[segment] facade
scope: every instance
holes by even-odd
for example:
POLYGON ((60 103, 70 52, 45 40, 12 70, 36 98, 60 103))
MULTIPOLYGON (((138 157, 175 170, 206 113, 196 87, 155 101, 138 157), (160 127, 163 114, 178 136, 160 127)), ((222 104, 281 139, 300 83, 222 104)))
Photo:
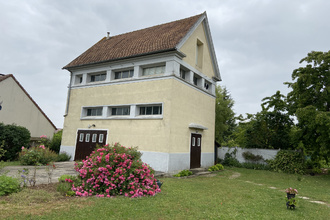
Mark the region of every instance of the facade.
POLYGON ((0 73, 0 122, 7 124, 14 124, 25 127, 30 131, 31 135, 31 140, 34 141, 39 139, 41 135, 47 135, 47 137, 51 138, 56 130, 56 127, 42 110, 16 79, 12 74, 5 75, 0 73))
POLYGON ((215 91, 216 82, 220 80, 220 74, 217 63, 206 14, 204 13, 192 17, 120 35, 105 37, 63 68, 71 74, 63 132, 61 150, 71 154, 75 160, 83 159, 90 154, 97 144, 110 144, 118 142, 127 147, 138 146, 138 150, 143 153, 142 160, 158 171, 169 172, 198 167, 207 167, 214 164, 215 91))

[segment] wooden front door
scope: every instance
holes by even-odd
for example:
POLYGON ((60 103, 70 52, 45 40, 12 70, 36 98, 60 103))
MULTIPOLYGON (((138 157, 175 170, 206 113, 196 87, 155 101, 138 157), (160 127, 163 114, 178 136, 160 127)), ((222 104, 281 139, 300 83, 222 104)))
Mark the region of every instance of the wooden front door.
POLYGON ((191 134, 191 141, 190 158, 190 168, 199 168, 201 165, 201 141, 202 135, 200 134, 191 134))
POLYGON ((77 135, 76 147, 75 156, 75 160, 81 160, 86 159, 86 156, 89 156, 96 147, 96 145, 100 145, 101 146, 106 144, 107 132, 108 131, 100 130, 78 130, 77 135))

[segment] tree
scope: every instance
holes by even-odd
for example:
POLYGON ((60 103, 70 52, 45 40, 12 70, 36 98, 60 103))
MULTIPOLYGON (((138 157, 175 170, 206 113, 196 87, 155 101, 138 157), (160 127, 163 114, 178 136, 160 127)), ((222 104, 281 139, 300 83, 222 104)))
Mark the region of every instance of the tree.
POLYGON ((330 51, 326 52, 318 52, 312 51, 308 56, 302 59, 299 63, 307 62, 307 65, 294 70, 292 74, 292 80, 295 82, 288 82, 284 83, 290 88, 293 90, 288 94, 288 101, 290 108, 290 114, 294 114, 298 108, 303 108, 310 105, 316 107, 316 110, 330 112, 330 51))
POLYGON ((297 116, 298 122, 297 126, 296 139, 299 145, 305 152, 307 154, 311 156, 313 161, 317 162, 323 159, 329 162, 330 151, 329 147, 330 139, 330 63, 330 51, 326 52, 318 52, 312 51, 308 56, 302 59, 299 63, 306 62, 308 63, 305 67, 301 67, 293 71, 292 76, 293 83, 285 82, 292 90, 287 96, 289 107, 289 113, 297 116))
POLYGON ((216 105, 215 132, 215 139, 220 145, 225 142, 229 141, 231 135, 236 125, 235 122, 235 114, 233 110, 234 101, 233 100, 225 86, 223 89, 219 84, 216 88, 216 105))

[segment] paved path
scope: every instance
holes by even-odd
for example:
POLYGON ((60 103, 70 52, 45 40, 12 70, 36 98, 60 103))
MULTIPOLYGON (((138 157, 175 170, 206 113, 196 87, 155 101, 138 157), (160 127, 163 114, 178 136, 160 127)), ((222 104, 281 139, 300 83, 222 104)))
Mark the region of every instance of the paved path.
MULTIPOLYGON (((58 182, 58 178, 62 175, 64 174, 73 175, 79 175, 77 174, 79 173, 74 170, 74 161, 69 161, 65 162, 56 162, 55 165, 55 170, 49 169, 52 170, 51 175, 51 182, 53 183, 58 182)), ((29 169, 29 173, 30 179, 33 174, 35 167, 33 166, 6 166, 8 167, 4 167, 2 171, 0 171, 1 174, 7 172, 9 172, 5 174, 8 176, 19 177, 21 176, 18 174, 18 170, 20 170, 29 169)), ((36 170, 36 185, 43 184, 47 184, 49 181, 49 175, 47 172, 46 166, 38 166, 36 170)))

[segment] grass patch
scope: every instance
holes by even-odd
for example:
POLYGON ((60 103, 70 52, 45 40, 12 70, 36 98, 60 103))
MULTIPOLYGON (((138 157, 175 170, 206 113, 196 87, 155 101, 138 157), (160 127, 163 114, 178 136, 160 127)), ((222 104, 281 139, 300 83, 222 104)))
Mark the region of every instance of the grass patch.
MULTIPOLYGON (((26 202, 24 209, 34 213, 19 212, 23 205, 16 205, 12 206, 15 201, 5 200, 0 200, 0 210, 5 212, 7 219, 25 219, 29 218, 46 219, 316 219, 328 219, 330 206, 311 203, 306 200, 300 199, 296 210, 286 210, 284 189, 295 186, 299 191, 299 195, 308 197, 330 203, 329 175, 325 176, 303 176, 301 181, 294 175, 265 171, 251 170, 240 168, 231 168, 218 173, 213 177, 199 177, 179 179, 175 178, 162 178, 162 192, 153 197, 149 197, 133 199, 122 197, 110 198, 72 198, 58 197, 54 191, 52 195, 42 192, 39 199, 33 198, 34 203, 26 202), (235 178, 230 178, 236 173, 241 174, 235 178), (50 200, 43 201, 44 197, 50 197, 50 200), (272 189, 268 187, 275 187, 278 189, 272 189)), ((26 201, 32 200, 32 197, 24 197, 26 201)), ((35 193, 27 190, 26 195, 35 193)))
POLYGON ((17 166, 21 165, 19 161, 10 161, 4 162, 6 161, 1 161, 1 165, 2 167, 11 166, 17 166))

